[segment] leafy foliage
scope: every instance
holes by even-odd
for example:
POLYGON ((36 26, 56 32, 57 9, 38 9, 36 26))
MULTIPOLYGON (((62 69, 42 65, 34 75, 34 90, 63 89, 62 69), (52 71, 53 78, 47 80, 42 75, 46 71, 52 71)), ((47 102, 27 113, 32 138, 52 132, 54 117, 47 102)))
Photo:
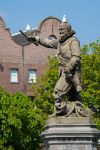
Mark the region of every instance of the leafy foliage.
POLYGON ((82 58, 82 78, 83 92, 81 94, 83 102, 87 105, 95 112, 94 117, 95 120, 99 128, 100 126, 100 45, 96 42, 98 41, 91 43, 88 45, 83 46, 82 49, 83 53, 82 58))
POLYGON ((34 149, 35 150, 39 145, 39 144, 41 141, 39 136, 43 128, 44 124, 44 120, 45 116, 43 116, 43 114, 41 110, 35 108, 34 103, 27 97, 20 93, 19 93, 12 95, 11 95, 0 89, 0 149, 3 150, 30 150, 34 149))
POLYGON ((37 80, 37 84, 33 84, 32 87, 33 91, 33 95, 35 99, 34 98, 34 102, 36 106, 37 107, 42 110, 43 110, 44 113, 47 114, 47 115, 52 113, 53 111, 53 107, 54 103, 53 94, 52 95, 54 87, 56 82, 58 78, 58 67, 57 69, 58 62, 56 58, 55 57, 51 59, 49 57, 48 66, 46 69, 46 70, 43 75, 38 78, 37 80))

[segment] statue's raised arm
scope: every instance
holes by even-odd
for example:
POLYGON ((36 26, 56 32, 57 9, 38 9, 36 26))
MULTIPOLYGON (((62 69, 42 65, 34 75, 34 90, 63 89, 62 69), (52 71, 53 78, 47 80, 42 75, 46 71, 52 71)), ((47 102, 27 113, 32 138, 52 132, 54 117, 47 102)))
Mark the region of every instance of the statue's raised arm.
POLYGON ((58 42, 59 41, 55 39, 51 40, 42 38, 43 37, 36 36, 32 35, 34 36, 29 36, 28 35, 27 40, 32 43, 37 42, 39 44, 48 48, 53 48, 57 49, 58 42))

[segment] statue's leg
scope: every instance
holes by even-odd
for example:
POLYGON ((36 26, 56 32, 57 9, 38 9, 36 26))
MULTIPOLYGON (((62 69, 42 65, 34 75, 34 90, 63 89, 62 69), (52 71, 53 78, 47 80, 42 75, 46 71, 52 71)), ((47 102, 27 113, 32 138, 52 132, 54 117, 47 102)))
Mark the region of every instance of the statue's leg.
POLYGON ((75 87, 73 85, 72 88, 68 91, 67 95, 68 97, 68 101, 81 101, 80 97, 79 92, 77 92, 75 87))
POLYGON ((61 77, 60 77, 55 86, 53 95, 54 97, 54 99, 61 99, 63 95, 67 93, 70 89, 72 86, 68 80, 66 78, 66 74, 64 73, 62 73, 61 77))
POLYGON ((68 96, 68 100, 71 101, 81 101, 79 93, 81 92, 82 88, 81 86, 80 73, 76 71, 74 75, 73 74, 73 78, 72 81, 73 79, 73 84, 71 89, 69 90, 67 94, 68 96))
POLYGON ((78 72, 76 71, 73 77, 73 80, 75 84, 74 84, 77 92, 81 92, 82 91, 81 82, 80 72, 78 72))
POLYGON ((63 110, 63 114, 65 110, 66 112, 65 108, 66 110, 65 106, 66 108, 66 103, 63 101, 62 96, 64 95, 70 90, 71 86, 69 81, 67 80, 66 79, 66 74, 64 73, 62 73, 61 77, 60 77, 55 86, 53 95, 55 100, 55 107, 56 113, 59 112, 59 114, 62 113, 63 110))

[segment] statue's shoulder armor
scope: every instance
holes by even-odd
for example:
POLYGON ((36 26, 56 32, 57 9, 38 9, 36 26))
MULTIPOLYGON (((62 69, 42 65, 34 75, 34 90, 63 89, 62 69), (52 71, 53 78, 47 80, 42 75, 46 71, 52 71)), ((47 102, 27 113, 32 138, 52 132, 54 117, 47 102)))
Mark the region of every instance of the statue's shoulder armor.
POLYGON ((79 42, 79 41, 76 37, 72 36, 72 37, 68 39, 63 43, 62 42, 61 46, 68 44, 70 45, 73 41, 75 41, 79 42))
POLYGON ((78 39, 74 36, 73 36, 71 40, 72 41, 78 41, 76 42, 80 43, 78 39))

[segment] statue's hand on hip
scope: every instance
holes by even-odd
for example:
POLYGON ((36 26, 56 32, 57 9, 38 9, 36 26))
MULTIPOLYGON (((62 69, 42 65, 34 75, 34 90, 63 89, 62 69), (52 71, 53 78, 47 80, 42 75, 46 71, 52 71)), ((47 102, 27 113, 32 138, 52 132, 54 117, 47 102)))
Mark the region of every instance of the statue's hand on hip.
POLYGON ((69 69, 66 68, 64 72, 65 73, 67 77, 72 77, 72 75, 69 69))

